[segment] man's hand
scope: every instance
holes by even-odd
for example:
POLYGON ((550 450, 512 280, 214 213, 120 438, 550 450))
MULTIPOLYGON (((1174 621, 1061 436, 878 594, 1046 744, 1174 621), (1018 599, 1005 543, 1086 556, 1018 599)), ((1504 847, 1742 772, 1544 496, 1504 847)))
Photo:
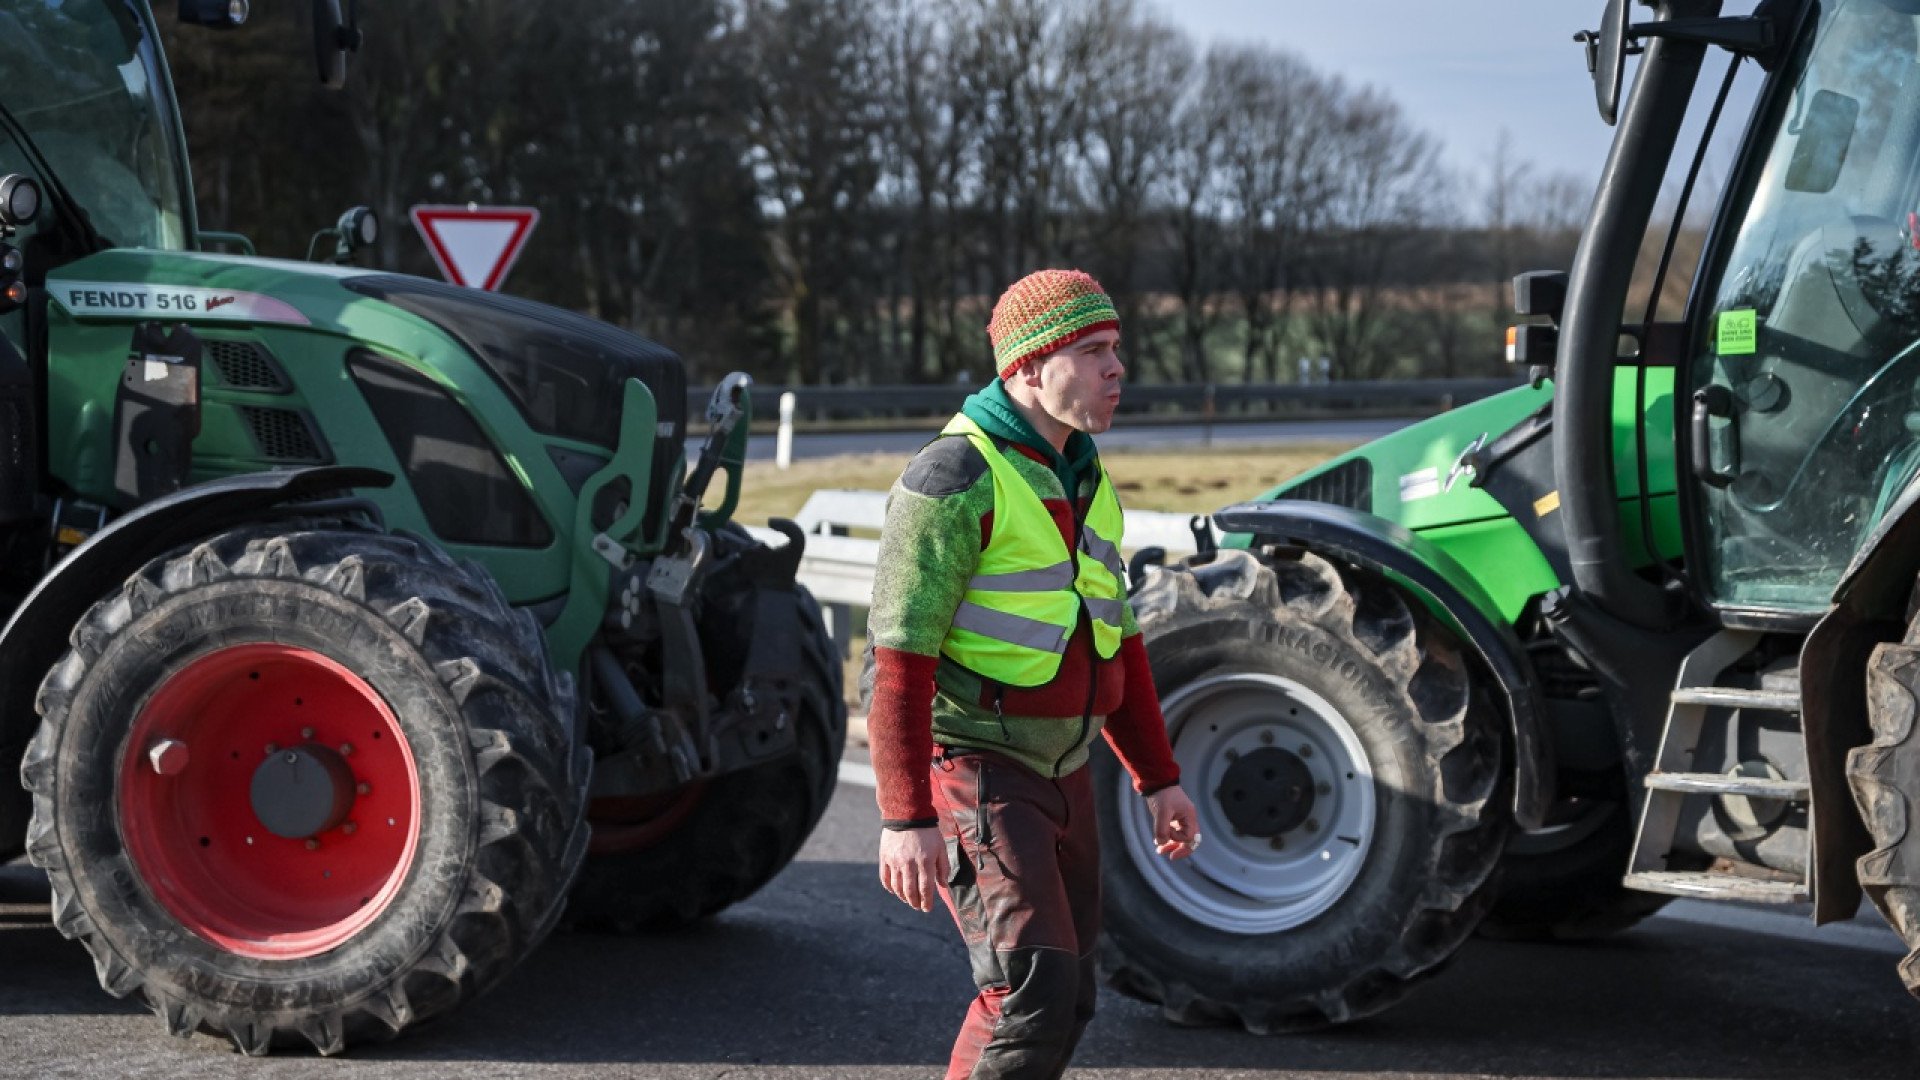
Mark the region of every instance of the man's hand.
POLYGON ((1146 797, 1154 824, 1154 835, 1157 853, 1175 860, 1191 855, 1201 841, 1195 807, 1177 783, 1146 797))
POLYGON ((923 912, 930 911, 937 894, 938 884, 946 880, 949 870, 943 837, 937 827, 927 827, 905 830, 883 830, 879 848, 879 876, 884 888, 909 906, 923 912))

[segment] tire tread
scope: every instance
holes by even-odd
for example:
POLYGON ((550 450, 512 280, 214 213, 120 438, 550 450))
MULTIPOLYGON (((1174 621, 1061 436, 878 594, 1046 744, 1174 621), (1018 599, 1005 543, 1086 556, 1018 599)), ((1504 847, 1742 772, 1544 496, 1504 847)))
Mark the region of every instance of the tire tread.
POLYGON ((1421 720, 1415 729, 1440 780, 1425 793, 1445 814, 1434 876, 1422 890, 1392 953, 1336 986, 1288 998, 1247 997, 1231 985, 1204 986, 1171 973, 1160 973, 1109 932, 1100 944, 1101 971, 1115 989, 1159 1004, 1164 1017, 1180 1025, 1234 1023, 1256 1033, 1299 1031, 1341 1023, 1380 1012, 1439 970, 1471 933, 1490 905, 1493 874, 1503 846, 1508 821, 1495 797, 1502 788, 1498 731, 1491 712, 1480 701, 1461 653, 1449 638, 1386 583, 1306 552, 1294 557, 1223 549, 1206 562, 1154 570, 1131 598, 1137 618, 1150 639, 1209 619, 1266 617, 1311 624, 1375 658, 1421 720))
POLYGON ((329 1056, 354 1043, 385 1038, 446 1012, 491 987, 552 928, 586 852, 586 759, 570 752, 562 725, 574 706, 571 680, 554 676, 540 640, 527 634, 529 616, 508 606, 496 583, 474 564, 458 566, 432 543, 404 534, 316 529, 290 532, 233 531, 153 561, 91 609, 72 632, 73 648, 47 674, 36 699, 43 721, 28 748, 21 771, 34 800, 28 855, 49 873, 57 927, 92 953, 102 986, 119 997, 138 991, 169 1032, 183 1037, 197 1030, 223 1035, 249 1056, 304 1043, 329 1056), (308 583, 354 602, 410 640, 429 661, 463 714, 475 746, 478 793, 486 812, 465 896, 418 963, 336 1005, 250 1012, 186 1000, 150 983, 100 934, 83 907, 53 820, 54 759, 73 694, 106 643, 172 597, 197 588, 247 580, 308 583), (513 700, 485 715, 517 719, 519 731, 478 723, 479 703, 492 692, 513 700), (522 868, 512 881, 503 870, 522 868))

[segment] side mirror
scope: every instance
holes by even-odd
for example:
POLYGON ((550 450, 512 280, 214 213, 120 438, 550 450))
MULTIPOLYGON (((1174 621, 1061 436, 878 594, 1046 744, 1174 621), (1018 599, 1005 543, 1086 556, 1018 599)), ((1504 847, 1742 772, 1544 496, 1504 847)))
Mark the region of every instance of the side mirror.
POLYGON ((1585 46, 1588 66, 1594 82, 1598 109, 1604 122, 1612 126, 1616 122, 1623 79, 1628 31, 1628 0, 1608 0, 1602 19, 1601 30, 1585 31, 1575 35, 1575 40, 1585 46))
POLYGON ((348 54, 356 52, 363 41, 357 17, 357 0, 347 0, 346 16, 342 16, 341 0, 313 0, 312 9, 314 55, 321 84, 337 89, 344 84, 348 54))
POLYGON ((180 0, 178 7, 178 18, 181 23, 209 27, 216 29, 228 29, 244 25, 250 13, 249 0, 180 0))

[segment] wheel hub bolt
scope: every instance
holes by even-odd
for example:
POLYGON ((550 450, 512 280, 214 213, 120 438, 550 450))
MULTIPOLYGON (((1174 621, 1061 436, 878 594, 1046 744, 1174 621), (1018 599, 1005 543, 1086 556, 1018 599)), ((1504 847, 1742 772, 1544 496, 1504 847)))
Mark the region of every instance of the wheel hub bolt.
POLYGON ((1302 758, 1311 758, 1313 753, 1312 746, 1303 743, 1298 750, 1298 756, 1302 758))
POLYGON ((371 789, 369 784, 365 782, 359 782, 356 787, 356 793, 363 796, 369 793, 371 789))
POLYGON ((1314 818, 1309 817, 1304 824, 1305 828, 1309 831, 1317 831, 1319 828, 1319 822, 1314 818))
POLYGON ((1237 761, 1240 755, 1238 751, 1233 749, 1228 749, 1225 754, 1226 759, 1229 761, 1237 761))
POLYGON ((1275 740, 1273 732, 1269 731, 1263 731, 1260 735, 1260 741, 1266 745, 1272 745, 1275 740))
POLYGON ((188 764, 189 756, 188 747, 184 742, 170 738, 161 738, 152 743, 148 750, 148 759, 155 772, 159 775, 168 777, 178 775, 188 764))
POLYGON ((1330 793, 1332 786, 1328 783, 1323 781, 1316 784, 1316 793, 1320 795, 1325 795, 1330 793))
POLYGON ((278 752, 278 744, 270 742, 265 745, 264 751, 266 755, 271 755, 278 752))
POLYGON ((318 840, 313 838, 308 838, 305 842, 305 846, 306 850, 311 851, 317 850, 320 845, 318 840))
POLYGON ((304 739, 313 739, 315 732, 312 727, 303 727, 301 730, 301 737, 304 739))
POLYGON ((349 821, 342 824, 341 831, 344 835, 352 835, 357 829, 357 823, 349 821))
POLYGON ((350 743, 342 743, 339 748, 339 753, 343 756, 351 755, 353 748, 350 743))
POLYGON ((1285 846, 1283 838, 1279 836, 1270 838, 1269 845, 1274 851, 1283 850, 1285 846))

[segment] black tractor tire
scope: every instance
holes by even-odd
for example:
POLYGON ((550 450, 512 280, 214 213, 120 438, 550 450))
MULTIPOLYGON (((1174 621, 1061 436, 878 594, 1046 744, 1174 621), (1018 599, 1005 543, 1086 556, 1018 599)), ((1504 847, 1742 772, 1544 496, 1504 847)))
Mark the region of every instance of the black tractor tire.
POLYGON ((1873 651, 1867 666, 1867 714, 1873 737, 1871 744, 1850 750, 1846 767, 1855 802, 1876 847, 1857 861, 1857 875, 1866 894, 1900 936, 1910 952, 1897 968, 1907 990, 1920 997, 1920 830, 1911 826, 1920 816, 1920 710, 1920 619, 1913 621, 1901 642, 1882 644, 1873 651))
POLYGON ((1145 811, 1110 751, 1096 753, 1094 778, 1105 869, 1101 969, 1116 989, 1159 1005, 1165 1018, 1180 1024, 1237 1024, 1259 1034, 1303 1030, 1356 1019, 1384 1010, 1449 960, 1492 904, 1491 880, 1509 829, 1503 738, 1496 713, 1480 699, 1459 646, 1441 626, 1384 581, 1305 553, 1292 557, 1227 550, 1149 573, 1131 600, 1143 631, 1187 792, 1199 808, 1202 847, 1185 862, 1170 865, 1141 840, 1145 811), (1349 822, 1365 807, 1372 827, 1349 841, 1311 819, 1285 835, 1266 834, 1244 809, 1230 823, 1227 808, 1245 802, 1229 768, 1266 760, 1283 747, 1297 747, 1296 763, 1332 770, 1314 789, 1323 818, 1349 822), (1306 890, 1309 902, 1293 908, 1246 900, 1245 883, 1275 872, 1285 881, 1316 881, 1322 861, 1353 876, 1306 890), (1205 876, 1237 868, 1242 888, 1223 890, 1205 876))
POLYGON ((1663 908, 1673 898, 1625 888, 1622 883, 1634 844, 1633 819, 1623 774, 1619 779, 1619 792, 1612 798, 1585 800, 1559 809, 1564 817, 1535 832, 1513 832, 1501 864, 1495 905, 1478 930, 1482 936, 1511 941, 1574 941, 1599 939, 1628 929, 1663 908))
MULTIPOLYGON (((573 736, 572 679, 554 674, 533 617, 509 607, 491 576, 421 540, 341 527, 280 532, 233 531, 151 562, 93 607, 71 632, 71 649, 47 674, 38 697, 41 724, 21 767, 34 804, 27 853, 49 876, 55 925, 91 952, 102 985, 118 998, 139 994, 173 1035, 212 1032, 251 1056, 306 1044, 327 1055, 434 1019, 498 983, 553 927, 588 846, 583 807, 592 758, 573 736), (344 860, 353 840, 375 842, 382 826, 401 826, 413 840, 383 872, 387 890, 369 917, 347 916, 345 938, 294 956, 266 955, 255 942, 226 946, 178 912, 219 910, 240 887, 209 872, 184 875, 205 884, 156 899, 167 884, 147 876, 132 819, 148 760, 134 744, 168 685, 180 690, 202 671, 214 694, 240 691, 244 666, 219 675, 222 658, 292 649, 317 671, 335 664, 375 711, 384 708, 393 738, 353 731, 367 742, 347 761, 355 771, 399 761, 378 783, 418 795, 404 816, 345 823, 307 842, 270 834, 256 808, 196 828, 200 849, 258 859, 268 849, 344 860)), ((217 768, 251 770, 264 741, 289 724, 309 742, 338 712, 233 709, 231 756, 209 727, 174 783, 195 788, 166 788, 169 811, 234 795, 217 768)), ((255 897, 302 905, 334 874, 308 868, 295 876, 269 871, 250 883, 255 897)), ((363 781, 350 814, 385 816, 363 781)))
MULTIPOLYGON (((791 862, 824 813, 834 791, 847 731, 843 668, 817 602, 804 586, 795 584, 803 668, 799 679, 794 751, 783 756, 713 778, 680 795, 691 803, 669 833, 637 850, 593 851, 572 894, 566 919, 569 928, 621 934, 674 929, 694 923, 754 894, 791 862)), ((710 680, 747 656, 747 641, 738 639, 709 661, 710 680)), ((719 590, 746 590, 745 582, 715 581, 719 590)), ((733 620, 735 635, 751 632, 750 621, 733 620)), ((715 679, 711 692, 724 695, 727 684, 715 679)), ((719 601, 720 610, 739 610, 719 601)))

